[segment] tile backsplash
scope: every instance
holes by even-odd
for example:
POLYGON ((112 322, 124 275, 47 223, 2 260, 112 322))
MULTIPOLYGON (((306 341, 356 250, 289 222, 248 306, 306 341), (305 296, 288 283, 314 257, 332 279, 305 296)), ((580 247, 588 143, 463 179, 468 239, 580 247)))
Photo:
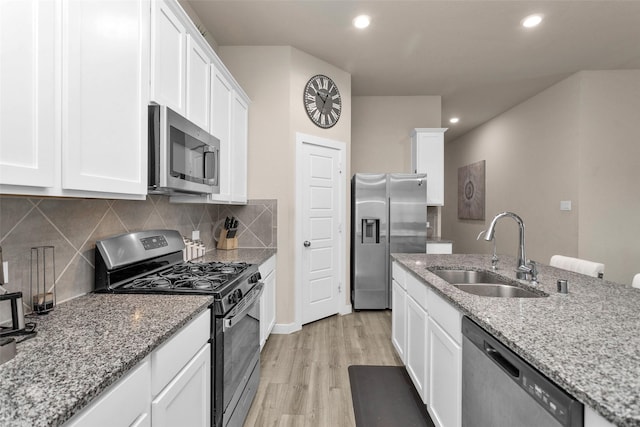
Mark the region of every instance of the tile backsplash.
POLYGON ((29 295, 30 281, 30 247, 49 245, 55 246, 56 300, 61 302, 92 291, 94 280, 94 253, 96 241, 115 235, 135 231, 155 229, 175 229, 188 238, 193 230, 199 230, 201 239, 209 250, 215 249, 218 232, 227 216, 234 216, 239 220, 238 233, 238 246, 244 248, 275 248, 277 240, 277 200, 251 200, 244 205, 174 204, 165 196, 153 195, 142 201, 87 199, 67 199, 0 196, 0 245, 3 251, 4 260, 8 261, 9 279, 6 288, 10 291, 22 291, 26 301, 29 295))

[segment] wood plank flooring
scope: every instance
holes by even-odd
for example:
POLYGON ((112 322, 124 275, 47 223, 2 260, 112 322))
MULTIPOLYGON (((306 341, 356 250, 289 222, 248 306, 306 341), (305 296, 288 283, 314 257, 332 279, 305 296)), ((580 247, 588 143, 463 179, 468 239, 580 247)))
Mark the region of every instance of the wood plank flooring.
POLYGON ((402 365, 391 343, 391 311, 362 311, 343 316, 337 315, 303 326, 302 330, 288 335, 271 335, 261 353, 261 374, 260 385, 244 426, 249 427, 355 427, 355 422, 348 373, 348 365, 402 365))

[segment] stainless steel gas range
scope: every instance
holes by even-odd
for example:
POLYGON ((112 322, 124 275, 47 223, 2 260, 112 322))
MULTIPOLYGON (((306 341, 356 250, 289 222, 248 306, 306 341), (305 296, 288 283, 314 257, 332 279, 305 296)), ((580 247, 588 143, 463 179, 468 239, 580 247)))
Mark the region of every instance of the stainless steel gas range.
POLYGON ((183 262, 184 241, 178 231, 172 230, 151 230, 120 235, 96 242, 95 261, 95 292, 211 295, 214 299, 210 341, 212 345, 212 427, 231 427, 242 426, 257 390, 260 372, 259 355, 259 301, 263 286, 257 265, 244 263, 199 262, 183 262))

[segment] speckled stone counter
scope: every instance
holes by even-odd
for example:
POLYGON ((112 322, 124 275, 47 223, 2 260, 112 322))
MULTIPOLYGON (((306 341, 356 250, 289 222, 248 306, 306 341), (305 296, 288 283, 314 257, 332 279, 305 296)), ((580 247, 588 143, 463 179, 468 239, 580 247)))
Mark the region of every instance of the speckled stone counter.
POLYGON ((104 390, 124 375, 140 361, 210 305, 214 299, 209 296, 88 294, 57 306, 53 311, 46 315, 26 318, 37 323, 37 336, 18 344, 16 357, 0 367, 0 426, 57 426, 62 424, 104 390))
MULTIPOLYGON (((539 264, 539 288, 550 295, 542 298, 496 298, 476 296, 457 289, 426 269, 430 267, 460 268, 473 270, 490 269, 490 255, 450 255, 392 254, 393 257, 461 311, 587 406, 618 426, 640 426, 640 290, 628 286, 586 276, 539 264), (569 294, 557 294, 557 279, 568 279, 569 294)), ((516 258, 501 255, 498 273, 515 280, 516 258)))
POLYGON ((261 249, 251 249, 240 248, 232 250, 222 250, 216 249, 208 251, 205 256, 194 261, 217 262, 245 262, 255 264, 261 264, 267 260, 273 255, 276 254, 276 249, 269 248, 261 249))

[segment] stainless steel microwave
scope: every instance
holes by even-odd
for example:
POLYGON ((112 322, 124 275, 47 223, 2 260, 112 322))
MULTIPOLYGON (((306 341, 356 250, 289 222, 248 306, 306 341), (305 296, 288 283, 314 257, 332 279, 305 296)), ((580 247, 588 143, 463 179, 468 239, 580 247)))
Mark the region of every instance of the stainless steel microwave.
POLYGON ((204 194, 219 193, 220 141, 206 131, 167 107, 159 105, 149 105, 149 154, 148 175, 149 193, 170 194, 181 193, 204 194))

